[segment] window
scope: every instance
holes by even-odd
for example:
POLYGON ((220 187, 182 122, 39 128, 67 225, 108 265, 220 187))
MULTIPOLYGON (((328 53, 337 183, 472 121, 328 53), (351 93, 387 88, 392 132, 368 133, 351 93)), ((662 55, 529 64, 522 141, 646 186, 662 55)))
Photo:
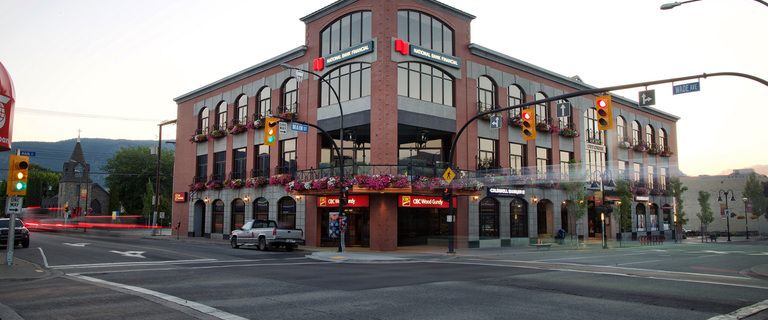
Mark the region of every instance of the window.
POLYGON ((626 131, 626 122, 624 118, 620 116, 618 116, 616 120, 617 136, 618 142, 621 142, 626 141, 626 136, 627 138, 626 131))
POLYGON ((272 114, 271 109, 271 89, 265 86, 261 88, 257 96, 257 104, 256 113, 253 119, 260 119, 272 114))
POLYGON ((247 122, 247 105, 248 99, 247 95, 241 95, 237 100, 237 105, 235 117, 233 119, 233 124, 237 123, 242 124, 246 124, 247 122))
POLYGON ((399 165, 408 166, 409 164, 414 172, 408 173, 412 175, 429 175, 432 170, 438 162, 443 161, 442 155, 443 139, 433 139, 420 143, 410 142, 406 143, 400 142, 398 153, 399 158, 398 161, 399 165), (426 172, 421 172, 421 170, 426 170, 426 172))
POLYGON ((630 178, 628 169, 629 165, 627 161, 618 161, 618 170, 619 178, 622 179, 627 180, 631 180, 628 178, 630 178))
POLYGON ((398 95, 449 106, 453 106, 453 79, 446 73, 435 67, 425 64, 413 62, 404 62, 398 64, 398 95))
POLYGON ((652 148, 656 142, 655 135, 655 131, 653 127, 649 124, 645 127, 646 134, 646 138, 645 142, 649 148, 652 148))
POLYGON ((208 158, 207 154, 205 155, 198 155, 196 158, 196 163, 195 182, 202 182, 206 181, 207 173, 207 163, 208 158))
POLYGON ((349 14, 338 19, 326 26, 321 32, 321 55, 326 56, 343 50, 361 43, 371 40, 371 11, 362 11, 349 14))
POLYGON ((397 27, 398 25, 397 37, 415 45, 428 49, 446 54, 453 55, 453 31, 446 25, 436 18, 421 12, 406 10, 400 10, 398 13, 397 27))
POLYGON ((478 90, 477 94, 478 98, 478 112, 485 112, 490 111, 496 109, 496 85, 489 77, 485 76, 480 76, 478 79, 478 90))
MULTIPOLYGON (((352 64, 344 65, 330 72, 326 75, 326 79, 330 82, 335 90, 339 95, 340 101, 347 101, 370 95, 371 65, 367 63, 354 63, 352 64)), ((325 81, 319 81, 321 93, 320 98, 320 106, 334 105, 338 102, 333 92, 325 81)))
POLYGON ((226 152, 224 151, 214 153, 214 167, 212 180, 216 180, 221 181, 224 179, 225 173, 226 152))
POLYGON ((478 169, 487 169, 496 168, 498 164, 496 160, 497 140, 481 138, 479 138, 478 163, 478 169))
POLYGON ((280 140, 281 161, 280 165, 281 173, 288 173, 292 174, 295 172, 297 164, 296 162, 297 158, 297 150, 296 146, 297 138, 290 139, 281 141, 280 140))
POLYGON ((641 168, 642 164, 638 163, 633 163, 632 180, 632 181, 637 182, 641 181, 640 180, 641 174, 641 168))
POLYGON ((226 102, 222 101, 223 102, 220 102, 216 109, 217 119, 216 117, 215 129, 222 130, 226 130, 227 124, 227 111, 226 102))
POLYGON ((536 149, 536 162, 538 177, 541 178, 548 178, 549 168, 551 164, 551 149, 538 147, 536 149))
POLYGON ((510 237, 514 238, 517 237, 528 237, 528 228, 527 207, 527 203, 523 200, 519 198, 513 198, 510 204, 510 237))
POLYGON ((224 217, 224 202, 221 200, 216 200, 213 202, 212 223, 212 228, 211 233, 223 233, 224 227, 223 229, 224 217))
POLYGON ((658 170, 658 189, 663 190, 667 190, 667 168, 660 167, 658 170))
MULTIPOLYGON (((370 147, 370 143, 366 142, 356 142, 354 137, 347 137, 343 142, 343 151, 342 155, 345 165, 351 165, 354 163, 360 165, 364 165, 369 163, 371 158, 370 147)), ((320 162, 321 167, 337 166, 339 160, 331 142, 326 139, 322 139, 321 145, 320 162)), ((342 144, 340 140, 334 139, 335 144, 341 148, 342 148, 342 144)))
POLYGON ((281 108, 280 113, 287 113, 298 114, 298 81, 292 77, 285 81, 282 87, 282 101, 283 103, 281 108))
MULTIPOLYGON (((508 88, 508 106, 510 107, 515 106, 521 104, 525 102, 525 94, 523 90, 517 85, 512 84, 508 88)), ((511 118, 516 117, 520 117, 522 108, 516 108, 518 109, 513 109, 509 111, 509 117, 511 118)))
POLYGON ((246 179, 246 148, 242 148, 234 149, 233 152, 233 170, 231 174, 231 179, 246 179))
POLYGON ((560 173, 562 178, 560 179, 564 180, 568 180, 570 177, 570 166, 571 162, 574 158, 574 156, 572 152, 564 151, 560 151, 560 173))
POLYGON ((199 114, 198 119, 198 129, 197 133, 200 134, 207 134, 209 130, 209 112, 208 108, 204 107, 203 107, 199 114))
POLYGON ((633 121, 632 124, 632 144, 634 145, 638 145, 642 142, 641 137, 640 125, 638 121, 633 121))
POLYGON ((604 142, 602 138, 602 131, 598 130, 597 119, 597 111, 593 108, 585 110, 586 139, 586 141, 593 144, 604 145, 604 142))
POLYGON ((669 147, 667 134, 665 130, 666 129, 661 128, 658 130, 659 142, 659 147, 661 151, 669 151, 669 147))
MULTIPOLYGON (((550 118, 549 107, 549 102, 541 103, 536 104, 535 109, 536 123, 548 123, 550 118)), ((542 92, 537 92, 535 96, 535 100, 540 100, 547 99, 547 96, 542 92)))
MULTIPOLYGON (((592 144, 605 145, 605 141, 602 138, 602 132, 597 127, 597 114, 595 108, 589 108, 584 113, 585 117, 586 133, 587 137, 586 138, 587 142, 592 144)), ((607 155, 605 151, 594 150, 597 148, 587 148, 585 157, 586 161, 587 174, 593 175, 595 174, 604 173, 606 168, 606 159, 607 155)))
POLYGON ((262 197, 259 197, 254 201, 253 210, 255 220, 269 220, 269 204, 268 200, 262 197))
POLYGON ((511 174, 516 175, 522 174, 523 168, 527 165, 526 150, 526 145, 514 143, 509 143, 510 157, 510 168, 511 174))
POLYGON ((269 145, 257 145, 254 149, 254 168, 251 177, 269 177, 270 156, 269 155, 269 145))
POLYGON ((295 200, 291 197, 282 197, 278 202, 278 219, 277 223, 279 228, 294 229, 296 228, 296 204, 295 200))
POLYGON ((654 177, 655 171, 653 166, 649 166, 648 165, 646 174, 647 188, 650 189, 654 189, 654 177))
POLYGON ((495 198, 486 197, 479 202, 479 236, 480 240, 489 239, 499 239, 499 203, 495 198))
POLYGON ((231 209, 232 211, 231 216, 230 231, 241 228, 245 221, 245 205, 243 200, 239 199, 233 200, 231 209))
POLYGON ((636 207, 637 228, 637 231, 645 231, 646 227, 645 210, 645 206, 639 203, 636 207))

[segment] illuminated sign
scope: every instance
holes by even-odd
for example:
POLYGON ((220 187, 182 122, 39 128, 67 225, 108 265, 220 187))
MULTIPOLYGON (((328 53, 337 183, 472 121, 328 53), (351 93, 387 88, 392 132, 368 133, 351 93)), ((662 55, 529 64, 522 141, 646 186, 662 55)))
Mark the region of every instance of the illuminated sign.
POLYGON ((650 197, 648 196, 636 196, 635 199, 635 201, 650 201, 650 197))
POLYGON ((409 51, 410 55, 421 58, 436 62, 447 66, 459 69, 461 65, 460 58, 427 49, 414 45, 410 45, 409 51))
MULTIPOLYGON (((366 195, 350 195, 348 198, 348 202, 344 207, 369 207, 369 197, 366 195)), ((318 196, 318 207, 331 207, 338 208, 339 204, 339 196, 318 196)))
POLYGON ((606 152, 605 146, 601 145, 594 144, 590 143, 586 143, 586 150, 591 151, 595 151, 603 153, 606 152))
MULTIPOLYGON (((324 66, 328 66, 342 62, 346 60, 354 58, 374 51, 374 42, 369 40, 369 42, 357 45, 346 50, 327 56, 322 57, 324 61, 324 66)), ((313 67, 317 68, 318 66, 315 61, 313 67)))
POLYGON ((488 187, 487 190, 487 195, 490 196, 524 196, 525 194, 525 190, 521 189, 497 188, 499 187, 488 187))
MULTIPOLYGON (((428 196, 406 195, 402 195, 398 197, 398 206, 408 208, 448 208, 449 204, 447 201, 443 200, 443 198, 438 196, 428 196)), ((453 204, 455 208, 457 206, 456 199, 457 198, 453 197, 453 204)))
POLYGON ((187 201, 187 192, 174 192, 173 197, 173 201, 176 203, 183 203, 187 201))

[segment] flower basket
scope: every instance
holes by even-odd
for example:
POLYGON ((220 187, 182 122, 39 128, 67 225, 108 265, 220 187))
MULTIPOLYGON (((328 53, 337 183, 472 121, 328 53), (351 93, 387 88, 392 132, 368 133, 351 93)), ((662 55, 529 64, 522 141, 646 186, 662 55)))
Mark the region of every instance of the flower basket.
POLYGON ((669 150, 665 150, 660 153, 661 158, 662 157, 669 157, 673 155, 674 153, 674 152, 669 150))
POLYGON ((643 187, 637 187, 634 189, 634 193, 639 196, 645 196, 649 194, 649 192, 647 188, 643 187))
POLYGON ((263 118, 258 118, 252 122, 249 123, 247 127, 249 128, 247 129, 260 129, 264 127, 265 119, 263 118))
POLYGON ((292 120, 295 120, 297 117, 297 113, 293 112, 282 112, 280 115, 280 117, 285 118, 292 120))
POLYGON ((628 141, 620 141, 618 145, 619 147, 624 149, 628 149, 632 148, 632 144, 628 141))
POLYGON ((659 154, 660 152, 659 148, 655 146, 651 146, 653 147, 648 148, 647 153, 653 155, 659 154))
POLYGON ((229 127, 229 134, 233 134, 232 135, 241 133, 247 131, 247 127, 245 125, 238 123, 239 124, 235 124, 229 127))
POLYGON ((189 140, 190 142, 197 143, 204 142, 208 140, 208 136, 205 134, 194 134, 189 140))
POLYGON ((511 126, 518 127, 522 127, 522 120, 520 116, 514 116, 509 119, 509 125, 511 126))
POLYGON ((654 196, 659 196, 664 194, 663 190, 657 189, 651 189, 650 194, 654 196))
POLYGON ((287 174, 280 174, 272 176, 269 179, 269 184, 272 185, 285 185, 289 183, 292 179, 291 175, 287 174))
POLYGON ((567 127, 560 130, 559 133, 560 136, 568 138, 572 138, 579 137, 579 135, 578 131, 572 128, 567 127))
POLYGON ((537 131, 546 133, 550 133, 552 131, 552 127, 549 123, 545 122, 540 122, 536 124, 536 127, 537 131))
POLYGON ((244 179, 229 179, 224 182, 224 184, 227 188, 234 189, 238 189, 242 188, 245 184, 246 183, 242 180, 244 179))
POLYGON ((265 186, 269 184, 269 180, 265 177, 260 176, 258 177, 254 177, 248 178, 245 182, 245 186, 249 188, 256 188, 265 186))
POLYGON ((206 183, 206 188, 209 190, 219 190, 223 188, 224 187, 223 183, 219 180, 211 180, 206 183))
POLYGON ((210 132, 209 136, 213 138, 219 138, 223 137, 227 135, 227 131, 223 129, 215 129, 210 132))
POLYGON ((636 145, 633 147, 634 151, 639 152, 644 152, 648 151, 648 147, 644 144, 640 143, 641 144, 636 145))
POLYGON ((189 185, 190 191, 203 191, 207 189, 206 184, 203 182, 196 182, 194 183, 189 185))

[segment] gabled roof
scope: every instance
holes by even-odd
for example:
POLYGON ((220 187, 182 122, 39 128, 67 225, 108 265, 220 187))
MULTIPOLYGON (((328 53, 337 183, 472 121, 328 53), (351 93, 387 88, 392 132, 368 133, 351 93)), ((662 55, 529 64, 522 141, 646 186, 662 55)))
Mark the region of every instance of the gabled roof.
POLYGON ((69 160, 71 162, 76 162, 80 163, 84 165, 86 163, 80 142, 78 141, 75 146, 69 160))
MULTIPOLYGON (((301 18, 300 20, 306 23, 308 23, 316 20, 334 12, 344 7, 357 1, 358 0, 339 0, 301 18)), ((471 20, 476 17, 473 15, 453 7, 438 1, 432 0, 421 0, 428 3, 442 8, 448 11, 466 19, 471 20)))

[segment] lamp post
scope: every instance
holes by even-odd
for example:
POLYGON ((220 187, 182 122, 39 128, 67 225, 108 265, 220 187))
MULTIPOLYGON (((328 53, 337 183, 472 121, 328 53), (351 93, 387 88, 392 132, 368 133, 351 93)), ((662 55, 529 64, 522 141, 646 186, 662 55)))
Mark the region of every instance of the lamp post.
POLYGON ((746 239, 750 239, 749 236, 748 222, 749 218, 747 212, 747 205, 749 200, 747 197, 743 197, 743 199, 745 211, 744 210, 745 216, 745 221, 746 235, 746 239))
MULTIPOLYGON (((700 1, 702 0, 689 0, 687 1, 679 2, 667 3, 660 6, 661 11, 662 10, 668 10, 687 3, 700 1)), ((761 0, 754 0, 766 6, 768 6, 768 2, 761 0)))
MULTIPOLYGON (((173 120, 169 120, 158 124, 159 129, 158 142, 157 152, 156 175, 156 181, 154 203, 154 208, 152 226, 155 228, 157 227, 157 216, 159 211, 160 179, 161 156, 162 136, 162 127, 165 125, 175 124, 178 121, 175 119, 173 120)), ((153 228, 153 233, 157 231, 153 228)))
MULTIPOLYGON (((345 179, 344 170, 344 156, 343 152, 344 144, 343 145, 344 137, 343 109, 339 95, 331 83, 321 75, 311 71, 295 67, 285 63, 279 65, 286 69, 299 71, 314 75, 328 86, 336 98, 340 114, 340 127, 339 131, 340 147, 340 157, 339 162, 340 182, 339 216, 342 220, 345 216, 344 211, 343 212, 344 202, 342 199, 346 194, 344 183, 345 179)), ((345 233, 343 228, 341 228, 338 252, 344 252, 344 241, 345 233)))
MULTIPOLYGON (((599 187, 600 195, 600 206, 595 205, 596 212, 599 209, 601 216, 601 235, 602 233, 601 240, 603 249, 607 249, 607 237, 605 227, 605 214, 610 212, 607 212, 608 207, 605 204, 604 186, 603 181, 606 177, 611 177, 608 171, 602 172, 604 171, 596 170, 592 174, 597 177, 599 186, 596 186, 594 181, 592 184, 590 189, 594 189, 597 187, 599 187)), ((595 203, 597 203, 597 199, 595 198, 595 203)))
POLYGON ((730 193, 731 201, 735 201, 734 193, 732 189, 726 190, 722 190, 722 189, 718 191, 718 202, 722 202, 722 196, 725 196, 726 211, 727 229, 727 241, 731 242, 730 226, 729 222, 730 218, 730 212, 728 204, 728 196, 730 193))

